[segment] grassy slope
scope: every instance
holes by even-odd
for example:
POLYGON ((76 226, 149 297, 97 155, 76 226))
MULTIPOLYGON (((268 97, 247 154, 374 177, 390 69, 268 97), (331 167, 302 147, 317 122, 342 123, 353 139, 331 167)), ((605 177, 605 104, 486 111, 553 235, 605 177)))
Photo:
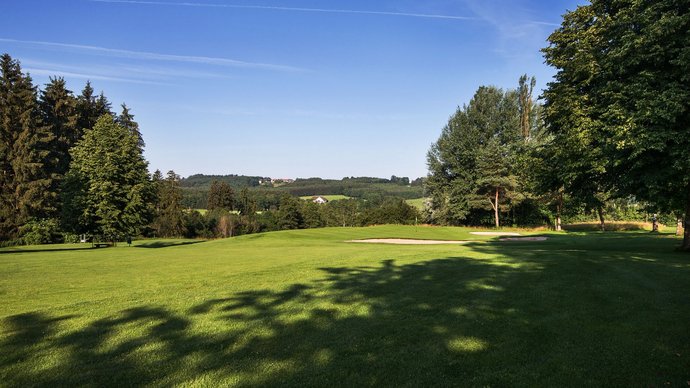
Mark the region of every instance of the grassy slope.
POLYGON ((424 210, 424 208, 425 202, 429 199, 424 197, 425 198, 418 198, 405 200, 407 204, 415 207, 420 211, 424 210))
POLYGON ((343 243, 349 239, 373 237, 406 237, 436 239, 487 239, 470 235, 466 229, 384 226, 365 228, 334 228, 270 233, 192 244, 187 241, 137 242, 138 246, 102 249, 7 252, 0 253, 0 382, 11 386, 70 385, 120 386, 129 384, 252 385, 404 385, 413 386, 444 385, 548 386, 616 385, 638 386, 683 385, 690 377, 689 256, 671 251, 677 240, 671 236, 630 233, 551 235, 550 241, 529 243, 476 242, 465 246, 401 246, 343 243))

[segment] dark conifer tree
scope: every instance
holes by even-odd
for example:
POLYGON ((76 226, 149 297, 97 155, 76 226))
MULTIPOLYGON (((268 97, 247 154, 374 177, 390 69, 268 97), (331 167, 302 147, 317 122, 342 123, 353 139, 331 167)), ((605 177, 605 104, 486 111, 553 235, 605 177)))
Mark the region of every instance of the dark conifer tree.
POLYGON ((183 221, 184 211, 181 203, 182 199, 182 193, 179 185, 180 177, 172 170, 167 173, 167 177, 163 179, 158 169, 152 178, 157 191, 156 196, 157 196, 155 216, 153 226, 157 236, 162 237, 179 237, 185 234, 185 230, 183 221))
MULTIPOLYGON (((53 181, 51 191, 56 199, 59 195, 61 183, 69 167, 71 159, 69 151, 79 140, 77 102, 71 91, 67 89, 63 78, 51 78, 44 91, 41 92, 39 103, 42 121, 54 138, 50 145, 50 154, 45 169, 53 181)), ((58 203, 52 207, 59 208, 58 203)))
POLYGON ((225 182, 213 181, 210 188, 208 196, 208 204, 207 206, 208 210, 217 210, 234 211, 234 190, 225 182))
POLYGON ((0 233, 4 239, 15 237, 19 227, 34 217, 43 217, 52 210, 50 206, 52 194, 49 189, 52 183, 50 178, 46 173, 44 167, 49 158, 49 146, 54 139, 46 127, 41 125, 37 99, 37 92, 30 77, 22 73, 19 62, 12 59, 7 53, 0 57, 1 78, 0 83, 0 136, 2 140, 0 151, 0 163, 2 167, 0 182, 0 233))
POLYGON ((102 116, 107 114, 112 116, 111 105, 102 92, 97 98, 94 94, 94 90, 89 81, 88 80, 81 94, 77 99, 77 110, 79 115, 78 126, 81 133, 78 134, 80 139, 83 135, 83 131, 93 128, 97 120, 102 116))
POLYGON ((134 120, 134 116, 126 105, 125 103, 121 104, 122 110, 121 114, 116 118, 117 123, 122 126, 130 130, 133 135, 138 139, 138 143, 141 149, 145 148, 145 143, 141 134, 138 123, 134 120))

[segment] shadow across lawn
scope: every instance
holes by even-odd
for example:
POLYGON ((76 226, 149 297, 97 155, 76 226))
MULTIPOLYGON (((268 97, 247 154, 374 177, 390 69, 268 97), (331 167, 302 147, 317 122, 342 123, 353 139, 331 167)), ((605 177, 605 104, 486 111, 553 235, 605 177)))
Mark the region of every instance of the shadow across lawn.
POLYGON ((461 256, 417 262, 388 258, 369 266, 323 266, 321 279, 274 289, 258 289, 222 295, 175 310, 165 306, 140 306, 89 322, 69 331, 59 327, 76 317, 53 317, 44 311, 5 318, 0 343, 0 380, 11 386, 54 385, 90 385, 99 386, 192 384, 209 385, 272 386, 581 386, 593 385, 638 386, 683 385, 690 377, 690 313, 688 309, 690 258, 681 254, 658 254, 657 249, 668 245, 650 241, 651 249, 630 251, 591 249, 614 241, 587 239, 578 242, 556 238, 547 243, 493 244, 471 244, 472 257, 490 255, 499 259, 486 260, 461 256))
POLYGON ((190 245, 200 243, 204 240, 192 240, 190 241, 163 241, 145 242, 134 245, 134 247, 141 248, 163 248, 177 246, 190 245))
POLYGON ((51 247, 50 245, 46 245, 40 248, 27 248, 25 249, 20 247, 16 248, 4 248, 0 249, 0 254, 7 254, 28 253, 49 252, 72 251, 77 251, 95 249, 90 243, 88 244, 84 244, 84 246, 68 247, 51 247))

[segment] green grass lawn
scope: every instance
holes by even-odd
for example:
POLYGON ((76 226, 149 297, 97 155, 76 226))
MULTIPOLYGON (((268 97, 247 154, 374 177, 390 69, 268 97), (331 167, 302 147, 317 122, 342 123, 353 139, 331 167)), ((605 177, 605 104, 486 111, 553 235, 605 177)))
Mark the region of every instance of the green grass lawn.
POLYGON ((334 228, 266 233, 206 242, 184 240, 136 241, 134 246, 83 250, 81 245, 26 247, 0 250, 0 386, 259 386, 688 386, 690 368, 690 255, 673 251, 679 240, 671 235, 636 232, 549 234, 545 242, 498 242, 492 237, 470 235, 468 229, 450 228, 385 226, 364 228, 334 228), (476 240, 466 245, 410 246, 348 243, 344 240, 377 237, 476 240))
POLYGON ((425 202, 429 199, 427 198, 416 198, 414 199, 410 199, 406 200, 407 204, 415 207, 420 211, 424 210, 425 202))

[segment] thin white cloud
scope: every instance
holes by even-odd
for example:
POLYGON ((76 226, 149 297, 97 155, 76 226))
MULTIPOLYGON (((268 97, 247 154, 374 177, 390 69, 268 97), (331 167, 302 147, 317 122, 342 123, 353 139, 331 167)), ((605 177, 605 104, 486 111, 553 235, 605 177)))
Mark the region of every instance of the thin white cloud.
POLYGON ((344 9, 305 8, 299 7, 268 6, 250 5, 220 4, 192 2, 183 2, 179 3, 175 2, 157 1, 121 0, 89 0, 94 2, 109 3, 134 4, 143 5, 175 6, 198 7, 223 8, 247 9, 304 12, 333 13, 393 16, 439 19, 462 20, 475 20, 475 17, 448 15, 412 13, 377 11, 371 11, 344 9))
POLYGON ((546 39, 551 31, 560 25, 549 21, 535 20, 534 10, 523 6, 520 1, 510 0, 500 0, 489 2, 482 0, 463 0, 463 4, 482 20, 493 28, 497 34, 496 46, 492 51, 510 60, 529 61, 541 58, 539 49, 544 46, 546 39))
POLYGON ((527 24, 541 25, 552 27, 561 27, 561 24, 549 22, 537 21, 531 21, 527 24))
POLYGON ((79 74, 93 74, 98 76, 107 77, 128 79, 135 78, 167 80, 173 78, 204 78, 231 79, 235 77, 224 74, 186 69, 179 70, 167 68, 144 66, 139 66, 116 64, 112 66, 77 66, 69 64, 50 62, 38 61, 31 59, 22 59, 22 65, 35 68, 50 69, 55 69, 56 72, 69 72, 79 74))
POLYGON ((179 55, 127 50, 85 45, 55 42, 37 41, 30 41, 4 38, 0 38, 0 42, 32 45, 37 46, 50 47, 81 51, 116 57, 135 59, 151 60, 176 62, 202 64, 222 66, 254 68, 260 69, 282 71, 303 71, 304 69, 289 66, 241 61, 226 58, 199 56, 179 55))
POLYGON ((32 75, 50 76, 67 77, 92 80, 103 80, 108 81, 140 84, 159 85, 166 85, 163 83, 133 79, 92 74, 69 72, 56 69, 35 68, 29 67, 22 70, 32 75))

